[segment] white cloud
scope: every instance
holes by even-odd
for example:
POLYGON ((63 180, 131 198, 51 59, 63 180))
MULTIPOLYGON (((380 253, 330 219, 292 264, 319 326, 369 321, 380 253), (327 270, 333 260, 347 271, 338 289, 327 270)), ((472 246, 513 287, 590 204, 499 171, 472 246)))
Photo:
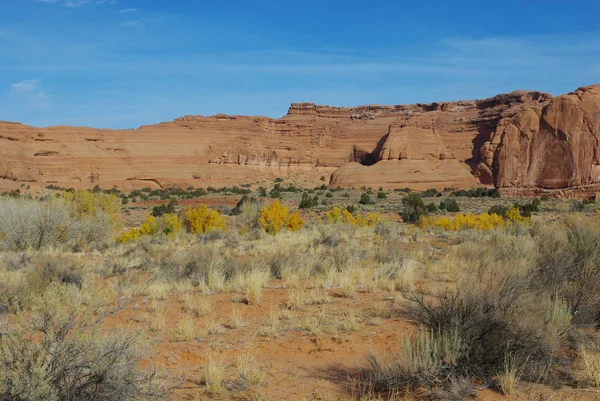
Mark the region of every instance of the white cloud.
POLYGON ((39 86, 40 80, 36 79, 32 79, 34 80, 26 80, 11 84, 10 86, 11 90, 12 93, 21 94, 30 92, 36 90, 39 86))
POLYGON ((48 96, 41 88, 41 80, 37 79, 33 79, 29 80, 25 80, 11 84, 10 87, 10 94, 16 99, 20 100, 31 107, 39 108, 41 107, 45 107, 45 100, 48 96))
POLYGON ((137 12, 137 9, 133 8, 129 8, 125 9, 121 9, 120 12, 121 13, 128 13, 137 12))
POLYGON ((129 21, 121 25, 124 25, 122 26, 136 27, 141 25, 141 22, 137 20, 131 20, 133 21, 129 21))
POLYGON ((39 2, 47 4, 57 5, 61 5, 70 8, 76 8, 81 7, 88 4, 99 4, 97 5, 106 4, 117 4, 119 0, 34 0, 35 2, 39 2))

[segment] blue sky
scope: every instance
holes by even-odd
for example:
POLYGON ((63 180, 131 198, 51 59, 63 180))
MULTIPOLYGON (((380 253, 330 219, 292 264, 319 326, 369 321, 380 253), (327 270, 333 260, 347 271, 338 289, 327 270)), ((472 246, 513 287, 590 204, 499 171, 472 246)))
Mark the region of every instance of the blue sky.
POLYGON ((395 104, 481 98, 518 89, 534 89, 559 94, 600 81, 600 0, 444 1, 266 0, 0 0, 0 120, 17 121, 37 126, 74 125, 115 128, 133 128, 191 114, 213 115, 217 113, 284 116, 290 103, 306 101, 332 105, 395 104))

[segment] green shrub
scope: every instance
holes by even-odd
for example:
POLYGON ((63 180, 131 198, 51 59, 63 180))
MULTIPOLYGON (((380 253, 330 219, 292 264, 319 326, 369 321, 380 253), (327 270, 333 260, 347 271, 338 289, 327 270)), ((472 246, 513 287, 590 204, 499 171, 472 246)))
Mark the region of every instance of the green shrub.
POLYGON ((377 199, 387 199, 388 196, 386 192, 379 191, 377 195, 377 199))
POLYGON ((153 207, 151 212, 152 216, 157 217, 163 216, 165 214, 175 214, 178 203, 177 201, 173 199, 174 200, 170 200, 168 204, 164 204, 164 203, 153 207))
POLYGON ((494 188, 489 189, 478 187, 478 188, 466 190, 457 190, 452 192, 450 196, 463 197, 486 197, 499 198, 500 194, 498 190, 494 188))
POLYGON ((505 206, 499 205, 494 205, 489 209, 488 214, 495 214, 504 218, 506 218, 506 213, 508 212, 509 208, 505 206))
POLYGON ((252 203, 256 204, 257 200, 256 199, 252 197, 248 197, 247 195, 243 195, 234 208, 230 211, 230 215, 236 216, 241 214, 242 212, 243 206, 248 203, 252 203))
POLYGON ((435 197, 442 196, 442 195, 438 190, 434 188, 429 188, 431 189, 428 189, 422 193, 422 197, 426 198, 431 197, 435 197))
POLYGON ((431 203, 427 204, 426 209, 428 213, 433 213, 437 211, 438 209, 434 202, 429 202, 431 203))
POLYGON ((445 198, 440 202, 439 209, 441 210, 445 210, 448 212, 455 213, 460 212, 460 208, 456 200, 451 198, 445 198))
POLYGON ((302 198, 299 204, 299 208, 302 209, 306 209, 318 206, 319 202, 319 198, 316 194, 313 198, 307 192, 303 192, 302 198))
POLYGON ((44 295, 36 299, 32 312, 18 320, 19 324, 10 328, 0 336, 0 398, 4 400, 34 401, 39 400, 106 400, 110 401, 127 400, 163 400, 168 396, 157 376, 151 371, 145 372, 138 369, 142 356, 141 340, 138 335, 119 331, 104 334, 100 332, 101 318, 83 312, 88 308, 62 286, 52 286, 44 295))
POLYGON ((372 199, 368 193, 363 193, 359 201, 359 204, 364 205, 370 205, 375 203, 372 199))
POLYGON ((408 223, 415 223, 419 221, 422 217, 427 215, 427 210, 422 198, 419 194, 414 193, 410 193, 409 195, 402 199, 403 209, 401 215, 404 221, 408 223))
POLYGON ((346 209, 349 213, 353 214, 357 212, 358 208, 354 205, 347 205, 346 209))

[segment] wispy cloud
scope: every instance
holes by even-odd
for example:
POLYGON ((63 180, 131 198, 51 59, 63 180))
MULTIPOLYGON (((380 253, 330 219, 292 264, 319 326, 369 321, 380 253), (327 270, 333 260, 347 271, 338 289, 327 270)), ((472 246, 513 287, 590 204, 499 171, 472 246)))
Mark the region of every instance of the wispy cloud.
POLYGON ((127 9, 122 9, 118 12, 123 13, 130 13, 137 12, 137 9, 135 8, 125 8, 127 9))
POLYGON ((131 20, 133 21, 129 21, 122 24, 124 26, 133 27, 137 27, 141 25, 141 22, 137 20, 131 20))
POLYGON ((81 7, 85 5, 92 4, 117 4, 119 0, 33 0, 37 2, 54 5, 59 5, 64 6, 70 8, 76 8, 81 7))
POLYGON ((41 80, 37 79, 33 79, 29 80, 25 80, 10 84, 9 93, 14 100, 20 102, 28 108, 41 108, 46 106, 46 100, 48 96, 41 88, 41 80))

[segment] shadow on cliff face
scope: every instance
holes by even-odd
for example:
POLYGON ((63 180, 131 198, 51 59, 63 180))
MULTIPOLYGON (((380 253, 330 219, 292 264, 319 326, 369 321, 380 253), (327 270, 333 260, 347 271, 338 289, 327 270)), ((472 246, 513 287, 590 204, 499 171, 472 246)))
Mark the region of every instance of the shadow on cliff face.
POLYGON ((471 169, 471 173, 474 174, 481 184, 486 185, 493 185, 493 177, 489 177, 482 175, 477 176, 475 173, 478 166, 482 159, 481 148, 484 143, 490 142, 499 120, 487 122, 478 125, 477 130, 477 134, 472 141, 472 157, 464 161, 471 169))
POLYGON ((355 144, 352 155, 350 157, 350 161, 359 163, 365 166, 371 166, 375 164, 379 161, 379 157, 384 144, 389 136, 389 131, 378 141, 374 150, 370 152, 357 148, 355 144))

